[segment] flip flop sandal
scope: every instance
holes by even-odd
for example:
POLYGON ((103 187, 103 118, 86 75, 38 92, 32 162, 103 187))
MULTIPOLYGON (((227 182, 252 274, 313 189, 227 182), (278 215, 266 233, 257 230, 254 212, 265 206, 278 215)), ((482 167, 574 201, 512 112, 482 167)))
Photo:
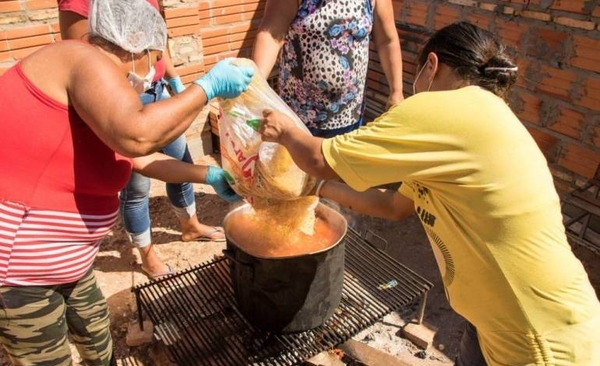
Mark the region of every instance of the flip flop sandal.
POLYGON ((151 282, 157 282, 161 287, 173 289, 177 289, 185 287, 183 283, 180 278, 174 278, 172 277, 175 273, 169 264, 166 264, 168 270, 158 273, 151 273, 147 272, 144 268, 140 266, 141 270, 151 282))
POLYGON ((169 264, 166 264, 167 268, 167 270, 162 272, 156 273, 151 273, 146 270, 143 266, 139 266, 144 275, 151 281, 156 281, 173 275, 175 273, 174 272, 169 264))
POLYGON ((216 233, 222 233, 224 232, 222 228, 214 227, 213 226, 213 230, 211 230, 203 234, 192 240, 192 241, 209 242, 225 242, 226 238, 225 237, 221 238, 212 238, 212 236, 216 233))

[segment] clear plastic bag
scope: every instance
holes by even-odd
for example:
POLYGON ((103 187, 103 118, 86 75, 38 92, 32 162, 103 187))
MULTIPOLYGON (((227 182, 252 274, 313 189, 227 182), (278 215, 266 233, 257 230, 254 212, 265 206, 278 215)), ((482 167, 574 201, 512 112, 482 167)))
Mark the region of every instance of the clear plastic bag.
POLYGON ((314 186, 315 179, 300 169, 293 161, 286 148, 279 144, 270 142, 263 142, 259 133, 255 130, 265 109, 278 110, 288 114, 307 134, 311 134, 306 127, 298 117, 283 101, 269 85, 264 77, 263 78, 252 60, 238 57, 231 62, 236 65, 253 67, 256 71, 247 90, 236 98, 219 100, 222 111, 222 115, 219 121, 219 131, 223 169, 232 177, 230 184, 235 191, 242 196, 273 200, 286 200, 295 199, 307 195, 314 186))

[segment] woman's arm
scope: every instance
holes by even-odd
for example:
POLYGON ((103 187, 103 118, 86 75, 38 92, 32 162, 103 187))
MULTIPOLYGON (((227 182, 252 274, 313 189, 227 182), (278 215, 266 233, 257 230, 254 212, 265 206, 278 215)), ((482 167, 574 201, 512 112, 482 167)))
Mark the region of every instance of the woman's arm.
POLYGON ((277 60, 278 54, 284 43, 286 34, 291 23, 295 17, 298 8, 298 4, 297 0, 267 0, 264 15, 257 34, 253 49, 252 58, 265 78, 268 78, 277 60))
POLYGON ((68 88, 69 100, 79 115, 102 141, 114 151, 129 157, 143 156, 153 153, 184 133, 207 102, 206 95, 201 87, 193 84, 186 91, 171 98, 143 106, 138 95, 128 82, 125 73, 117 64, 98 52, 89 52, 90 56, 81 58, 71 70, 68 88))
POLYGON ((126 77, 129 68, 128 64, 113 60, 117 56, 99 51, 94 47, 83 43, 74 46, 70 45, 60 45, 73 51, 76 47, 87 48, 77 55, 71 54, 60 57, 75 60, 69 69, 67 82, 68 100, 78 114, 101 140, 114 151, 129 157, 145 156, 157 151, 184 133, 207 103, 207 90, 196 83, 201 82, 207 87, 210 96, 229 98, 236 96, 246 89, 251 79, 253 70, 247 67, 238 67, 230 64, 230 59, 222 60, 214 66, 203 76, 174 97, 143 106, 136 92, 130 85, 126 77))
POLYGON ((300 128, 289 116, 282 112, 271 110, 263 110, 263 118, 259 131, 263 140, 280 143, 287 148, 294 161, 299 168, 310 175, 323 179, 338 179, 339 177, 328 164, 323 155, 321 150, 322 138, 313 136, 305 130, 300 128))
POLYGON ((374 21, 373 38, 376 46, 380 61, 390 89, 390 93, 387 100, 386 109, 403 100, 403 87, 402 74, 403 70, 402 63, 401 47, 397 31, 395 26, 393 6, 391 0, 376 0, 374 11, 374 21))
POLYGON ((371 188, 363 192, 356 191, 343 182, 337 181, 322 181, 320 188, 318 193, 320 197, 330 199, 356 212, 367 215, 392 220, 401 220, 413 214, 414 212, 414 202, 397 191, 386 189, 371 188))
POLYGON ((139 157, 133 159, 133 169, 137 172, 145 176, 163 181, 167 183, 182 183, 186 182, 199 183, 205 183, 208 166, 197 165, 181 161, 161 153, 154 153, 150 155, 139 157))
POLYGON ((235 202, 242 199, 231 187, 228 182, 225 171, 219 167, 211 166, 202 166, 181 161, 161 153, 155 153, 150 155, 133 159, 133 164, 134 170, 148 177, 161 180, 168 183, 180 183, 187 182, 209 184, 221 198, 229 202, 235 202))

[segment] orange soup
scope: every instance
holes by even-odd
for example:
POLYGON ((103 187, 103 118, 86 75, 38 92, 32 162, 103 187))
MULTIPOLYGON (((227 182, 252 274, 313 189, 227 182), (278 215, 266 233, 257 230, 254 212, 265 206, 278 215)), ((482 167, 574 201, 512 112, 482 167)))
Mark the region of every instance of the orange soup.
POLYGON ((302 255, 322 251, 332 246, 340 238, 330 227, 326 221, 318 217, 315 219, 314 233, 310 235, 297 228, 273 221, 267 223, 248 212, 248 213, 230 217, 225 228, 228 239, 234 243, 238 248, 251 255, 264 258, 278 258, 302 255))

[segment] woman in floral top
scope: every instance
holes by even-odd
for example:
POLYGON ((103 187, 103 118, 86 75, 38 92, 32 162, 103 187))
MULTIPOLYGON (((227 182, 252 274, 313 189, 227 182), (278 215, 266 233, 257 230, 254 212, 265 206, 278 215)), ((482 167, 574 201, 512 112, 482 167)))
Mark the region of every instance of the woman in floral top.
POLYGON ((402 64, 400 44, 395 26, 391 0, 267 0, 265 14, 260 27, 254 48, 253 57, 263 75, 268 76, 277 60, 279 52, 283 47, 279 61, 279 94, 303 121, 315 136, 330 137, 353 130, 364 124, 363 114, 365 107, 364 95, 369 58, 369 42, 372 35, 389 86, 388 107, 402 100, 402 64))

